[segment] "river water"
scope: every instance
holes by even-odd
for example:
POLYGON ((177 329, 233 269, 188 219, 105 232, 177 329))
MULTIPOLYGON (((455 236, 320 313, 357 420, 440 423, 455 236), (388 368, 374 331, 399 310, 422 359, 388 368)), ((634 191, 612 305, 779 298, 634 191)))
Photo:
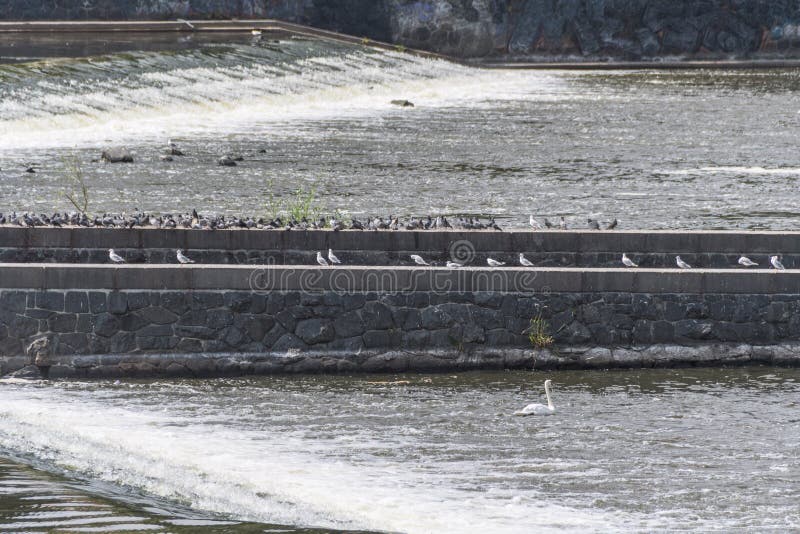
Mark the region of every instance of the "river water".
MULTIPOLYGON (((504 372, 433 375, 236 379, 193 381, 0 384, 0 450, 68 477, 100 481, 139 496, 130 515, 168 509, 147 524, 156 526, 181 515, 163 501, 211 520, 227 519, 277 525, 389 532, 586 532, 683 530, 785 532, 800 529, 796 492, 800 478, 800 369, 751 368, 730 370, 701 369, 600 372, 504 372), (528 402, 543 401, 543 378, 552 378, 555 416, 519 418, 510 414, 528 402)), ((4 520, 16 525, 30 519, 31 511, 22 505, 8 507, 0 497, 0 531, 4 520)), ((253 528, 249 524, 227 526, 230 532, 253 528)), ((94 485, 93 494, 114 500, 94 485)))
MULTIPOLYGON (((0 64, 0 211, 67 209, 65 161, 77 161, 85 174, 93 212, 174 211, 262 214, 298 189, 315 190, 320 207, 359 215, 473 213, 497 215, 509 226, 524 226, 530 214, 552 218, 564 215, 573 227, 585 227, 587 217, 621 220, 621 228, 797 228, 800 154, 796 149, 800 125, 800 70, 627 71, 582 72, 486 70, 366 48, 296 40, 265 39, 178 43, 168 51, 156 51, 157 40, 138 51, 107 45, 116 52, 97 56, 97 45, 79 47, 92 55, 78 58, 72 48, 60 58, 0 64), (125 166, 91 163, 109 145, 124 145, 134 152, 136 162, 125 166), (170 138, 187 154, 168 163, 158 159, 170 138), (246 158, 237 168, 219 168, 215 160, 228 153, 246 158), (400 108, 389 103, 393 99, 410 99, 416 107, 400 108), (23 172, 32 164, 37 174, 23 172)), ((48 41, 42 49, 53 55, 55 45, 48 41)))
MULTIPOLYGON (((114 52, 100 56, 94 44, 43 61, 22 54, 0 66, 0 211, 64 209, 65 167, 75 160, 85 173, 93 211, 206 211, 220 213, 262 213, 297 189, 317 189, 317 201, 327 209, 362 214, 484 213, 503 217, 507 225, 523 225, 531 213, 581 224, 585 217, 621 219, 622 228, 795 228, 798 214, 800 75, 796 70, 623 72, 489 71, 396 53, 298 40, 247 39, 181 44, 164 51, 154 42, 145 47, 109 46, 114 52), (134 151, 136 162, 126 165, 93 164, 103 146, 122 144, 134 151), (166 163, 158 158, 170 138, 188 154, 166 163), (222 169, 214 161, 226 152, 245 156, 239 167, 222 169), (390 99, 413 100, 414 108, 396 108, 390 99)), ((504 532, 697 530, 782 532, 800 529, 796 492, 800 478, 800 370, 767 368, 622 372, 526 372, 145 382, 0 383, 0 527, 0 531, 26 531, 315 532, 332 530, 390 532, 504 532), (553 379, 556 416, 522 419, 509 414, 529 402, 541 400, 543 379, 553 379)), ((59 44, 47 43, 47 54, 58 55, 59 44)))

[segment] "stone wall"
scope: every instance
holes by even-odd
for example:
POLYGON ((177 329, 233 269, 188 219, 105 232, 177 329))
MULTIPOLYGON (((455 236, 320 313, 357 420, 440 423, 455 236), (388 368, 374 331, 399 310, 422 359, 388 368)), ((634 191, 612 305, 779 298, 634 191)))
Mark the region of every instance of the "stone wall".
POLYGON ((800 13, 795 2, 786 0, 685 0, 568 0, 188 0, 0 0, 0 20, 41 20, 219 18, 277 18, 350 34, 463 57, 491 56, 548 59, 611 57, 632 60, 670 56, 703 58, 796 57, 800 35, 800 13))
MULTIPOLYGON (((0 290, 0 375, 32 363, 34 346, 39 363, 65 367, 56 371, 66 376, 82 367, 95 368, 104 360, 89 355, 111 356, 118 373, 136 374, 165 373, 170 362, 183 361, 170 374, 210 374, 209 364, 247 356, 263 363, 262 372, 276 372, 291 364, 293 371, 333 371, 474 368, 544 365, 559 367, 670 365, 704 362, 686 357, 678 347, 701 353, 706 362, 716 361, 736 347, 741 361, 743 346, 773 346, 760 354, 769 358, 800 341, 800 295, 702 294, 655 294, 622 292, 548 293, 530 294, 487 292, 407 292, 199 291, 0 290), (555 352, 535 351, 525 332, 533 317, 541 317, 557 343, 555 352), (708 344, 728 347, 715 355, 708 344), (40 351, 42 338, 47 339, 45 355, 40 351), (140 356, 130 361, 120 356, 140 356)), ((800 362, 797 354, 788 363, 800 362)), ((754 352, 747 348, 748 360, 754 352)))

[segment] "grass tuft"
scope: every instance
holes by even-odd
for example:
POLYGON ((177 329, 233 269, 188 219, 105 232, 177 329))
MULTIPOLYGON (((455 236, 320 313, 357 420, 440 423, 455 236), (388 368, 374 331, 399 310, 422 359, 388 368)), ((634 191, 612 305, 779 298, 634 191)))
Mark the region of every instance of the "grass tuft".
POLYGON ((547 348, 553 345, 554 339, 549 333, 549 325, 545 319, 544 320, 540 314, 535 317, 531 318, 529 327, 523 333, 527 333, 529 340, 534 348, 547 348))

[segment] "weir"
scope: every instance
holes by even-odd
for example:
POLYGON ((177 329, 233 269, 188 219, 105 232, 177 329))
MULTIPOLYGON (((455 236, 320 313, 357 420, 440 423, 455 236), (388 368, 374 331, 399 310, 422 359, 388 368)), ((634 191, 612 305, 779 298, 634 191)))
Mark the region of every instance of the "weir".
POLYGON ((594 61, 584 58, 577 60, 550 59, 538 61, 522 60, 509 61, 509 56, 469 59, 450 54, 367 38, 274 19, 232 20, 176 20, 59 21, 0 21, 0 45, 5 41, 15 42, 42 38, 68 36, 129 35, 183 33, 242 33, 256 31, 269 38, 297 37, 353 45, 364 45, 383 50, 398 51, 418 57, 442 59, 455 63, 486 69, 587 70, 634 70, 717 69, 740 70, 795 68, 800 66, 800 59, 789 57, 739 58, 735 59, 719 58, 672 57, 668 59, 613 60, 594 61))
POLYGON ((398 232, 222 230, 0 228, 0 244, 5 260, 71 260, 75 263, 5 263, 0 266, 0 374, 39 370, 53 377, 95 377, 171 375, 198 376, 308 372, 383 372, 505 368, 603 368, 762 363, 797 365, 800 361, 800 271, 791 268, 799 261, 800 234, 789 232, 534 232, 442 231, 398 232), (788 271, 746 270, 734 265, 740 253, 768 266, 766 255, 782 252, 788 271), (520 252, 544 265, 532 268, 510 267, 489 269, 483 258, 490 256, 512 264, 520 252), (407 256, 415 252, 436 263, 456 257, 469 265, 459 269, 414 266, 407 256), (333 248, 346 265, 326 269, 313 264, 316 251, 333 248), (618 262, 622 252, 659 268, 626 269, 618 262), (207 264, 171 265, 176 247, 207 264), (113 247, 132 263, 112 266, 100 257, 113 247), (676 254, 700 268, 685 270, 663 267, 676 254), (545 265, 562 261, 565 267, 545 265))

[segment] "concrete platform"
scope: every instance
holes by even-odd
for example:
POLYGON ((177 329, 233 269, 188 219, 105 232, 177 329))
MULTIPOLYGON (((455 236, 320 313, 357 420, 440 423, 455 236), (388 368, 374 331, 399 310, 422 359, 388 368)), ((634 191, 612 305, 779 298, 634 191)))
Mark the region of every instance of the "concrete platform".
POLYGON ((67 290, 74 289, 121 290, 144 289, 177 290, 212 290, 290 291, 350 293, 361 292, 398 293, 422 292, 445 293, 600 293, 615 292, 656 294, 661 293, 696 294, 800 294, 800 270, 776 271, 772 270, 700 269, 686 270, 670 269, 538 268, 472 268, 450 269, 442 267, 350 267, 324 268, 309 266, 193 265, 110 265, 0 264, 0 287, 7 289, 67 290))
POLYGON ((717 253, 746 254, 800 254, 800 232, 772 232, 637 230, 623 231, 554 230, 540 231, 463 231, 459 230, 413 231, 343 231, 319 230, 297 231, 273 230, 204 230, 139 228, 131 229, 23 227, 3 226, 0 230, 0 248, 72 248, 159 249, 164 248, 240 250, 321 250, 332 248, 336 250, 381 251, 442 251, 460 243, 477 251, 513 253, 523 251, 652 253, 700 254, 717 253))

